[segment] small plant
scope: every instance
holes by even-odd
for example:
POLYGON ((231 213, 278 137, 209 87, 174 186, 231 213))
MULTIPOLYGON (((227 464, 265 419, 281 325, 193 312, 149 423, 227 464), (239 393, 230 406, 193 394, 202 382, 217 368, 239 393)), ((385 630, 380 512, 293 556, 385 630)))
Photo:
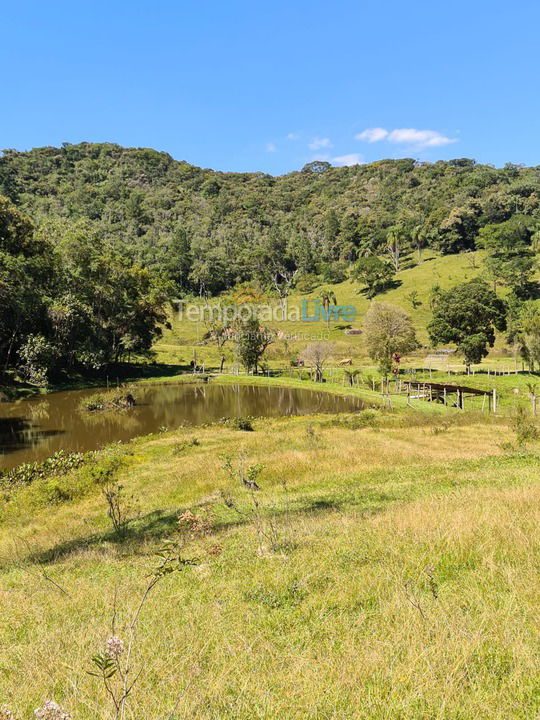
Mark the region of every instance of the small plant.
POLYGON ((71 720, 71 715, 68 713, 55 702, 51 700, 47 700, 42 706, 34 711, 34 718, 37 720, 71 720))
MULTIPOLYGON (((116 627, 116 605, 113 612, 112 633, 104 644, 103 649, 91 658, 91 668, 86 672, 100 680, 112 704, 114 720, 122 720, 126 715, 127 706, 132 692, 141 675, 143 668, 134 673, 133 664, 133 652, 135 648, 136 634, 141 614, 155 586, 170 574, 198 564, 196 559, 183 557, 182 552, 191 540, 195 539, 208 527, 205 521, 190 513, 185 513, 180 516, 176 536, 165 542, 157 554, 158 562, 149 575, 147 583, 128 623, 123 632, 124 640, 118 633, 116 627)), ((56 716, 51 716, 51 720, 56 720, 56 716)), ((69 715, 64 719, 69 720, 69 715)))
POLYGON ((176 456, 182 454, 191 447, 195 447, 200 445, 200 441, 195 437, 186 440, 181 442, 178 442, 173 445, 172 454, 176 456))
POLYGON ((414 290, 404 297, 409 302, 413 309, 416 309, 422 305, 422 301, 419 300, 419 295, 417 290, 414 290))
POLYGON ((189 510, 182 513, 178 519, 178 534, 182 547, 186 546, 190 542, 200 538, 206 536, 212 532, 215 521, 214 515, 207 511, 205 514, 195 514, 189 510))
POLYGON ((512 426, 516 435, 516 443, 518 448, 522 450, 531 442, 537 441, 540 435, 538 427, 533 418, 529 417, 524 407, 522 406, 518 406, 512 421, 512 426))
POLYGON ((313 448, 322 447, 323 444, 321 435, 312 424, 306 426, 304 435, 306 443, 309 447, 313 448))
MULTIPOLYGON (((272 503, 265 507, 260 497, 262 489, 258 482, 264 466, 260 464, 248 464, 245 453, 238 453, 237 457, 229 456, 223 456, 223 468, 231 480, 233 490, 239 486, 248 492, 250 500, 250 508, 245 510, 240 507, 233 494, 222 490, 222 498, 226 506, 234 511, 243 518, 253 522, 258 540, 258 550, 261 555, 268 549, 273 553, 293 546, 290 537, 284 538, 275 520, 276 506, 272 503)), ((287 483, 284 479, 282 485, 285 495, 285 510, 284 517, 288 536, 290 534, 290 516, 289 499, 287 483)))
POLYGON ((248 491, 251 499, 251 510, 242 512, 231 494, 221 493, 226 506, 234 510, 241 516, 250 518, 254 523, 259 543, 259 550, 262 554, 264 547, 264 541, 268 542, 273 550, 277 549, 278 541, 276 528, 271 518, 265 520, 261 505, 256 495, 261 489, 257 481, 264 468, 261 464, 248 465, 245 453, 239 453, 236 457, 228 456, 223 456, 223 468, 229 477, 234 488, 239 485, 248 491))
POLYGON ((234 429, 242 431, 246 431, 250 432, 254 430, 252 423, 250 419, 245 417, 236 417, 231 420, 231 425, 234 429))
POLYGON ((113 527, 114 532, 119 536, 125 536, 129 525, 138 515, 138 511, 133 496, 126 496, 124 487, 121 483, 111 482, 106 485, 103 489, 103 494, 107 503, 108 508, 107 513, 113 527))

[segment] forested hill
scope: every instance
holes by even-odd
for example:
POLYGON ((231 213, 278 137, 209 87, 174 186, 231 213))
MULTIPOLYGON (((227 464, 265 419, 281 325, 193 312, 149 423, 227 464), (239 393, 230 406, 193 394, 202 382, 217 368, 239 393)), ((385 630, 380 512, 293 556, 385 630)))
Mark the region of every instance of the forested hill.
POLYGON ((402 246, 411 250, 427 246, 446 254, 474 247, 480 227, 525 215, 540 221, 540 167, 505 166, 501 170, 466 159, 421 164, 411 159, 386 160, 370 164, 336 168, 322 162, 310 163, 300 171, 277 177, 259 173, 226 173, 203 169, 173 159, 169 154, 148 149, 130 149, 111 144, 82 144, 20 152, 6 149, 0 158, 0 190, 55 241, 73 225, 87 225, 93 233, 142 264, 165 272, 184 291, 216 293, 241 281, 267 278, 268 272, 293 272, 320 277, 326 283, 339 278, 357 257, 385 252, 389 233, 399 233, 402 246))

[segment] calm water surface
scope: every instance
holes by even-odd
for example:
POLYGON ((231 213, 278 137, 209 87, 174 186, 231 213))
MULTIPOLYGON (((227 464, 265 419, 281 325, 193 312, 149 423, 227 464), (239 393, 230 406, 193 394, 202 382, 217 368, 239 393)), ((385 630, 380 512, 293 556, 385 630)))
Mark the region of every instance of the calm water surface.
POLYGON ((9 468, 22 463, 42 460, 60 449, 68 452, 93 450, 115 441, 127 441, 134 437, 156 431, 162 427, 173 429, 183 424, 196 425, 212 422, 224 417, 245 416, 275 417, 316 413, 335 413, 361 410, 364 406, 360 399, 301 389, 253 386, 189 385, 140 386, 133 392, 138 404, 133 408, 119 412, 89 413, 78 409, 83 398, 96 393, 97 389, 54 393, 10 403, 0 403, 0 467, 9 468))

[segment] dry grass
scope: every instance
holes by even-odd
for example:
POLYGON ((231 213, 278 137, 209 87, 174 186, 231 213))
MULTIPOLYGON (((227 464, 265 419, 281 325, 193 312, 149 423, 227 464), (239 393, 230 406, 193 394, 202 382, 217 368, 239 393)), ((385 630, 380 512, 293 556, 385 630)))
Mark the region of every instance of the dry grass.
MULTIPOLYGON (((70 709, 75 720, 112 718, 100 683, 85 673, 90 659, 109 635, 115 593, 120 628, 142 589, 157 545, 172 532, 179 511, 211 505, 215 513, 215 533, 192 549, 202 562, 163 580, 145 608, 135 653, 137 664, 144 668, 126 717, 134 719, 238 719, 370 718, 530 718, 539 715, 538 673, 540 513, 537 454, 504 454, 500 444, 509 437, 507 428, 462 416, 437 430, 410 417, 410 424, 387 415, 375 427, 355 430, 330 425, 327 418, 256 421, 254 434, 220 427, 183 430, 137 441, 120 479, 139 498, 142 515, 122 542, 110 535, 100 493, 83 484, 71 503, 45 506, 38 486, 22 491, 13 506, 4 510, 0 541, 3 568, 0 583, 0 697, 25 717, 48 696, 70 709), (220 454, 241 452, 265 466, 260 478, 262 507, 290 542, 284 551, 259 553, 255 527, 222 504, 218 492, 227 485, 220 454), (200 444, 174 454, 175 443, 196 436, 200 444), (208 542, 222 547, 220 555, 205 554, 208 542)), ((240 489, 235 494, 242 507, 249 508, 249 495, 240 489)))

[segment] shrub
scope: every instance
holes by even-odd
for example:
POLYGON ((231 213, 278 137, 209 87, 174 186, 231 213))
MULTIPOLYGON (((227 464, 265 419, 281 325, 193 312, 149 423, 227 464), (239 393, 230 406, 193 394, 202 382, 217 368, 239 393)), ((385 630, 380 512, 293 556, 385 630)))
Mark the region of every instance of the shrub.
POLYGON ((251 421, 249 417, 238 416, 231 418, 222 418, 221 422, 226 425, 230 426, 234 429, 244 431, 255 431, 251 421))
POLYGON ((195 447, 200 445, 199 440, 195 437, 186 440, 181 442, 178 442, 173 445, 172 454, 175 455, 179 455, 191 447, 195 447))
POLYGON ((91 395, 81 400, 79 406, 80 410, 92 412, 111 410, 123 410, 134 406, 136 403, 135 399, 131 393, 117 390, 112 390, 91 395))
POLYGON ((26 463, 20 465, 10 470, 3 470, 0 474, 0 481, 2 484, 19 485, 29 484, 36 480, 50 477, 54 475, 63 475, 81 466, 92 457, 94 453, 90 452, 86 453, 67 453, 62 450, 60 450, 42 462, 26 463))
POLYGON ((534 419, 528 416, 527 412, 523 406, 518 406, 517 410, 512 422, 513 428, 516 434, 516 440, 517 446, 521 449, 525 448, 527 444, 538 439, 540 434, 538 427, 534 419))

